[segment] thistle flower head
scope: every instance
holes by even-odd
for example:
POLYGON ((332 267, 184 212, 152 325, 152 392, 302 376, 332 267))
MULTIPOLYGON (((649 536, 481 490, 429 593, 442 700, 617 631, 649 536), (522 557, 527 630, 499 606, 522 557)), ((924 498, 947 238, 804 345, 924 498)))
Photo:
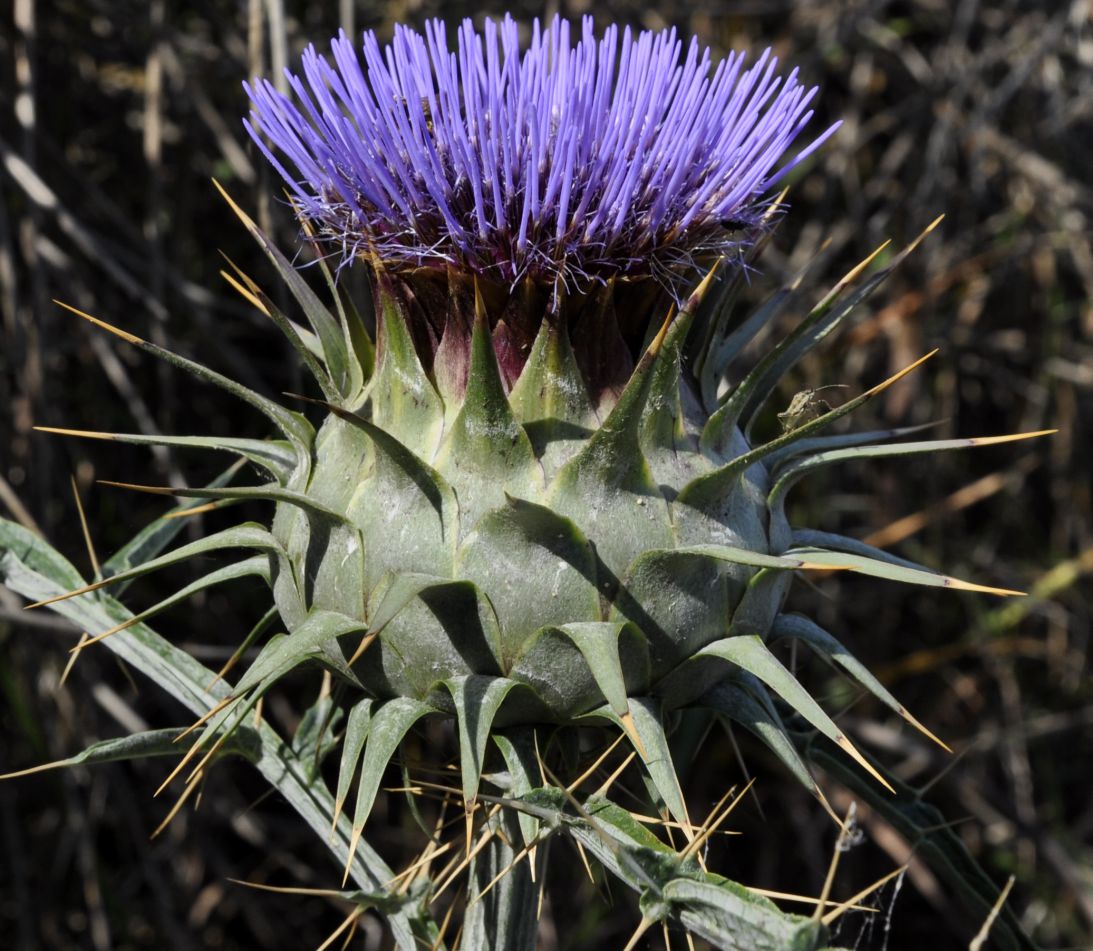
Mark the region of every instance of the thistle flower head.
POLYGON ((343 33, 331 43, 332 63, 310 46, 303 55, 303 77, 287 75, 295 99, 280 94, 267 80, 246 85, 253 109, 246 127, 258 146, 286 180, 301 217, 348 262, 360 255, 376 256, 389 267, 455 266, 503 283, 560 281, 575 290, 612 277, 657 277, 665 283, 703 258, 730 254, 747 243, 772 186, 834 131, 833 125, 783 164, 782 158, 808 124, 815 90, 799 85, 796 69, 783 79, 776 74, 777 61, 767 49, 750 68, 741 52, 714 64, 710 51, 693 38, 685 47, 675 30, 636 33, 611 26, 598 38, 588 17, 575 44, 569 23, 557 17, 544 29, 535 21, 527 49, 520 51, 517 23, 508 17, 499 23, 487 19, 481 32, 464 20, 451 49, 443 22, 430 21, 423 34, 401 25, 384 49, 369 31, 359 54, 343 33))

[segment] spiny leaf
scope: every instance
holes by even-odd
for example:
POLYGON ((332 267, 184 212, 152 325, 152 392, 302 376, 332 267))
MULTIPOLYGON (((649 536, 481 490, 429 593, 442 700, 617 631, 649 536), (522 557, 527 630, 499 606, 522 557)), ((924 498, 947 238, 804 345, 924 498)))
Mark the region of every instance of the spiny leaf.
POLYGON ((726 951, 781 951, 785 949, 812 949, 822 945, 826 930, 820 922, 797 916, 779 913, 774 914, 750 900, 748 896, 726 886, 680 876, 667 883, 662 891, 663 900, 678 908, 679 921, 690 931, 726 951))
POLYGON ((751 732, 783 762, 798 781, 816 797, 823 798, 818 786, 797 750, 772 704, 760 702, 756 696, 756 691, 765 691, 764 687, 758 682, 745 687, 747 673, 737 678, 726 680, 714 687, 697 702, 701 705, 708 706, 724 717, 743 726, 751 732))
POLYGON ((843 669, 846 673, 887 706, 930 739, 948 752, 953 751, 908 712, 868 669, 835 638, 806 616, 795 614, 783 614, 776 620, 771 633, 772 638, 791 638, 805 643, 822 656, 843 669))
POLYGON ((344 736, 342 740, 342 753, 340 761, 332 822, 332 831, 336 826, 345 802, 364 747, 370 725, 373 699, 367 697, 355 703, 350 712, 344 736))
POLYGON ((140 485, 100 479, 100 484, 149 494, 187 498, 221 499, 234 501, 255 500, 287 504, 335 522, 345 522, 344 516, 322 505, 309 495, 284 488, 278 485, 269 485, 253 487, 203 488, 140 485))
POLYGON ((299 466, 299 454, 292 444, 284 441, 220 437, 173 436, 99 432, 55 427, 35 426, 35 431, 74 437, 119 442, 138 445, 153 445, 187 448, 209 449, 237 453, 267 471, 283 485, 291 474, 299 466))
POLYGON ((303 417, 287 410, 271 400, 216 372, 98 319, 60 301, 55 301, 58 305, 103 329, 183 370, 230 393, 255 408, 264 415, 291 440, 306 449, 310 447, 314 438, 314 431, 303 417))
POLYGON ((728 432, 749 414, 754 420, 754 414, 773 390, 779 380, 806 354, 830 334, 855 307, 871 294, 941 221, 940 216, 885 267, 865 281, 862 286, 844 295, 848 288, 886 246, 886 242, 843 277, 829 293, 748 375, 733 391, 724 405, 710 418, 703 432, 703 445, 714 446, 721 444, 728 432))
POLYGON ((353 822, 350 856, 355 852, 356 845, 375 800, 387 764, 409 730, 423 717, 434 711, 428 704, 408 697, 399 697, 389 701, 375 711, 371 719, 357 793, 353 822))
POLYGON ((73 651, 81 650, 137 623, 144 621, 200 592, 221 583, 251 576, 261 577, 268 581, 270 574, 269 561, 267 556, 257 556, 213 571, 196 580, 153 606, 103 632, 80 643, 73 651))
POLYGON ((326 256, 314 237, 314 226, 304 215, 300 215, 297 208, 297 215, 313 249, 317 265, 323 277, 338 314, 345 341, 349 373, 345 395, 351 404, 355 401, 371 376, 374 365, 374 348, 364 323, 351 295, 338 285, 326 261, 326 256))
POLYGON ((222 186, 214 179, 213 184, 266 254, 304 312, 307 319, 322 343, 325 362, 333 382, 341 395, 347 396, 349 379, 348 356, 342 331, 336 320, 318 298, 293 266, 247 214, 234 202, 222 186))
POLYGON ((187 745, 180 745, 177 741, 182 731, 178 728, 169 728, 135 733, 116 738, 95 742, 76 755, 60 760, 1 775, 0 780, 13 779, 46 771, 80 765, 89 765, 161 756, 178 756, 186 751, 187 745))
POLYGON ((630 723, 616 715, 609 705, 601 708, 588 716, 606 716, 626 732, 643 762, 656 789, 674 819, 682 825, 686 837, 689 841, 692 837, 689 817, 672 759, 670 749, 664 727, 660 702, 652 697, 629 697, 630 723))
MULTIPOLYGON (((163 517, 152 522, 142 529, 107 560, 102 566, 103 577, 116 575, 159 555, 184 527, 182 518, 167 518, 190 509, 190 502, 185 502, 175 507, 163 517)), ((210 482, 207 487, 218 488, 227 485, 243 465, 242 460, 238 460, 210 482)), ((128 582, 123 582, 113 589, 116 598, 128 587, 128 582)))
MULTIPOLYGON (((141 623, 107 641, 106 646, 137 671, 144 673, 191 712, 199 715, 207 711, 210 703, 227 696, 227 686, 216 682, 213 672, 141 623)), ((289 747, 268 724, 261 720, 247 734, 246 752, 266 780, 287 800, 303 821, 319 835, 327 836, 334 800, 323 784, 305 784, 305 771, 289 747)), ((29 598, 43 599, 80 581, 79 575, 57 552, 36 536, 12 522, 0 519, 0 577, 10 589, 29 598)), ((341 859, 349 858, 355 881, 365 890, 380 890, 395 875, 375 850, 358 838, 350 855, 348 850, 349 834, 346 822, 329 847, 341 859)), ((399 947, 407 951, 436 941, 436 928, 425 910, 409 903, 400 903, 387 917, 399 947)), ((84 630, 98 630, 116 622, 117 602, 76 599, 59 603, 54 610, 84 630)))
POLYGON ((465 805, 470 809, 477 795, 486 748, 494 720, 506 696, 518 683, 506 678, 472 674, 445 680, 443 686, 448 690, 455 706, 459 739, 461 774, 465 805))
POLYGON ((863 446, 839 449, 819 453, 786 466, 781 472, 770 493, 769 501, 772 508, 781 506, 788 491, 804 476, 825 467, 844 461, 893 457, 988 446, 1020 441, 1052 434, 1058 431, 1053 429, 991 437, 978 437, 863 446))
POLYGON ((762 445, 743 453, 711 472, 701 475, 685 486, 679 494, 677 502, 698 509, 709 509, 719 504, 738 482, 749 467, 791 447, 825 428, 838 419, 848 414, 882 393, 937 353, 935 349, 871 389, 822 415, 762 445))
POLYGON ((891 786, 862 756, 850 741, 795 678, 770 651, 758 635, 742 635, 723 639, 706 646, 695 656, 695 661, 701 663, 702 658, 721 658, 749 672, 765 684, 805 719, 863 766, 876 780, 890 790, 891 786))
POLYGON ((332 646, 340 637, 367 629, 366 622, 329 611, 314 611, 287 636, 268 643, 238 683, 236 693, 242 694, 262 684, 268 685, 308 659, 317 658, 333 661, 337 667, 345 668, 344 658, 340 657, 340 649, 331 655, 332 646))
MULTIPOLYGON (((702 404, 712 410, 716 406, 717 388, 727 367, 759 331, 777 316, 780 309, 769 300, 754 311, 739 325, 729 329, 732 313, 741 289, 747 285, 748 276, 776 229, 777 219, 789 189, 785 189, 768 205, 758 230, 759 236, 745 251, 738 265, 722 269, 720 280, 699 309, 697 317, 697 333, 687 346, 685 363, 691 366, 702 404)), ((774 297, 791 297, 803 275, 803 269, 801 275, 776 292, 774 297)))
POLYGON ((852 432, 807 438, 802 438, 788 443, 764 456, 763 460, 768 469, 776 473, 779 467, 800 456, 875 443, 888 440, 902 438, 938 426, 938 421, 910 426, 880 430, 852 432))
POLYGON ((224 254, 225 259, 238 275, 238 279, 225 271, 220 272, 221 276, 264 315, 269 317, 286 338, 327 399, 337 399, 341 394, 331 378, 327 368, 320 360, 323 355, 322 343, 318 342, 318 356, 303 338, 298 327, 280 309, 268 295, 224 254))
POLYGON ((40 607, 98 590, 109 585, 139 577, 144 574, 184 561, 190 558, 229 548, 250 548, 277 553, 281 550, 276 540, 264 527, 254 523, 246 523, 216 533, 184 546, 106 579, 27 606, 28 609, 40 607))
POLYGON ((847 569, 853 572, 910 584, 948 588, 1007 596, 1023 596, 1024 592, 991 587, 965 581, 924 568, 911 568, 885 560, 866 557, 860 554, 828 551, 814 548, 787 549, 786 556, 803 558, 816 565, 837 569, 847 569))

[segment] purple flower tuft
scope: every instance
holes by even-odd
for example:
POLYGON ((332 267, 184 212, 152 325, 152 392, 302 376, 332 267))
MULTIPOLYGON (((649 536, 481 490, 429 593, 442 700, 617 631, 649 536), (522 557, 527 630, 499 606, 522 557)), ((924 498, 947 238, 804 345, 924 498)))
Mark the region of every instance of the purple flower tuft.
POLYGON ((299 212, 348 261, 361 254, 377 256, 392 268, 455 265, 509 284, 525 278, 580 287, 615 276, 671 278, 703 258, 732 253, 748 240, 772 186, 835 131, 831 126, 777 171, 779 161, 808 124, 815 90, 799 85, 796 69, 783 80, 768 49, 746 70, 744 53, 734 53, 713 67, 710 52, 692 38, 685 53, 675 30, 638 33, 610 26, 598 40, 587 17, 574 47, 569 22, 556 17, 545 30, 535 21, 528 48, 520 53, 517 23, 507 17, 500 23, 487 19, 480 34, 464 20, 451 51, 442 21, 429 21, 423 35, 401 25, 385 49, 371 32, 364 34, 361 58, 343 33, 331 43, 332 64, 310 47, 303 53, 303 78, 288 74, 296 103, 263 80, 244 85, 253 106, 247 132, 289 185, 299 212), (274 155, 262 137, 267 136, 287 162, 274 155))

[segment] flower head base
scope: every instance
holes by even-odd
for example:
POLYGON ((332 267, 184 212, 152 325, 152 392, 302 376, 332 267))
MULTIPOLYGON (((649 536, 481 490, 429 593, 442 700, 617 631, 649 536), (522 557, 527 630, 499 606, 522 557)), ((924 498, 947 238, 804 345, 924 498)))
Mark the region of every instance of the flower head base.
POLYGON ((309 46, 303 57, 304 79, 288 75, 299 106, 264 80, 246 86, 253 108, 246 128, 288 183, 301 216, 348 261, 360 255, 379 257, 389 269, 455 266, 511 286, 526 278, 582 290, 613 277, 656 277, 666 284, 704 258, 718 258, 747 244, 771 187, 834 131, 832 126, 778 169, 779 162, 812 117, 809 105, 816 91, 799 85, 795 70, 782 80, 769 49, 747 70, 744 54, 735 52, 712 69, 711 53, 692 38, 685 52, 675 30, 634 34, 611 25, 598 40, 588 17, 574 47, 569 22, 556 17, 545 30, 536 21, 527 50, 520 53, 517 24, 508 16, 500 23, 487 19, 481 34, 466 20, 458 30, 456 51, 450 50, 442 21, 428 22, 424 34, 400 26, 385 50, 370 31, 363 36, 363 63, 344 34, 331 43, 334 66, 309 46), (263 133, 288 160, 287 167, 266 146, 263 133))

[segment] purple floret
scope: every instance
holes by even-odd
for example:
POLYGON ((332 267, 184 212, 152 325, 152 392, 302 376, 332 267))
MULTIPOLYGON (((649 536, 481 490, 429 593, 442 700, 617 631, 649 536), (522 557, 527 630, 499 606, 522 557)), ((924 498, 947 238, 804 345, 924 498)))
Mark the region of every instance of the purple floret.
POLYGON ((590 17, 583 20, 581 38, 573 46, 569 22, 556 17, 545 30, 535 21, 527 50, 520 52, 517 23, 507 16, 500 24, 487 18, 481 33, 464 20, 452 51, 442 21, 428 22, 424 34, 399 26, 391 44, 382 49, 373 32, 364 33, 360 54, 343 34, 331 42, 332 63, 308 46, 302 59, 303 77, 287 74, 295 102, 261 79, 245 86, 253 107, 246 129, 289 186, 298 211, 346 263, 361 255, 379 257, 389 268, 456 266, 507 284, 527 278, 582 288, 614 276, 656 276, 667 283, 704 259, 738 252, 761 216, 772 187, 835 131, 834 125, 777 168, 812 116, 809 105, 817 91, 798 84, 796 69, 782 79, 769 49, 747 70, 743 52, 714 63, 694 37, 685 49, 675 30, 634 34, 611 25, 598 40, 590 17))

